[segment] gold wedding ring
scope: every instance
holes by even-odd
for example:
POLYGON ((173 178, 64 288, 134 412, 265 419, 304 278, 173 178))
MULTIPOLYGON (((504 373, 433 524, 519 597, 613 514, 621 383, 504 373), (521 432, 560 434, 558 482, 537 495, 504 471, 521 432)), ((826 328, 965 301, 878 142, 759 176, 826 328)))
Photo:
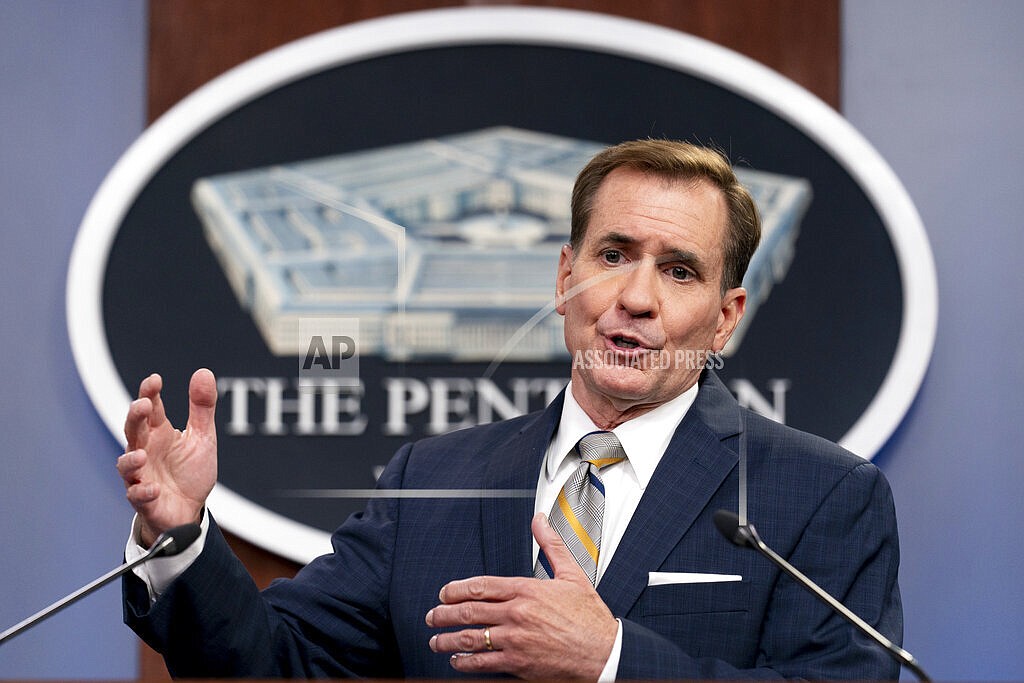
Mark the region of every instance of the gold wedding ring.
POLYGON ((484 642, 485 646, 488 651, 492 651, 494 649, 492 644, 489 627, 485 627, 483 631, 484 642))

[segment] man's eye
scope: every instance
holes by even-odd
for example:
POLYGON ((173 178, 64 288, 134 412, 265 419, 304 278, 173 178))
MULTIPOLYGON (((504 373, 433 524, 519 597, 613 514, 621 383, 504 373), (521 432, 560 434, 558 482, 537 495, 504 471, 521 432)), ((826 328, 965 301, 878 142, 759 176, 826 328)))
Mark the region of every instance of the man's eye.
POLYGON ((622 259, 622 253, 616 250, 608 250, 603 253, 603 258, 607 264, 617 264, 621 263, 622 259))
POLYGON ((687 269, 680 266, 676 266, 669 269, 669 271, 672 278, 678 280, 686 280, 692 278, 692 273, 687 269))

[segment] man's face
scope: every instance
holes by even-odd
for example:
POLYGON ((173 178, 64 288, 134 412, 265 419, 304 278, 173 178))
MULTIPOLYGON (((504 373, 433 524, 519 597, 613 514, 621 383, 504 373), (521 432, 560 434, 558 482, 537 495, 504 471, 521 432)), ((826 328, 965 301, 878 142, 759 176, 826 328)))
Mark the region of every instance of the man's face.
POLYGON ((727 229, 727 210, 723 193, 707 181, 670 181, 629 168, 618 168, 607 176, 595 196, 590 222, 578 251, 563 246, 556 285, 557 311, 565 317, 565 341, 573 359, 573 395, 598 426, 609 428, 676 397, 696 382, 710 353, 721 351, 744 312, 746 293, 742 288, 729 289, 722 295, 723 245, 727 229))

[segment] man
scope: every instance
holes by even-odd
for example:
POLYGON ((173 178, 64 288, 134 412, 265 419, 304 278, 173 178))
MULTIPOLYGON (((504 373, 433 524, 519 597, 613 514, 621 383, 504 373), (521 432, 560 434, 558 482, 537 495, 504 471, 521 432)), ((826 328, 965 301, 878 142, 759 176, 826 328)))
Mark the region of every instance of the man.
POLYGON ((432 677, 505 673, 527 678, 641 679, 656 678, 897 678, 899 669, 885 655, 757 554, 731 546, 712 526, 713 511, 738 508, 740 453, 745 458, 748 513, 768 543, 891 639, 901 639, 902 617, 897 583, 898 545, 891 493, 879 470, 832 444, 742 410, 705 362, 725 346, 743 314, 747 295, 740 282, 760 236, 756 208, 722 155, 677 142, 650 140, 625 143, 601 152, 582 170, 573 192, 571 240, 561 251, 555 290, 573 363, 570 386, 543 412, 412 443, 399 450, 378 481, 382 489, 526 490, 526 497, 375 498, 333 534, 333 552, 259 594, 203 507, 216 478, 215 383, 211 372, 200 369, 191 381, 189 425, 179 434, 164 417, 158 375, 145 379, 125 423, 128 447, 117 463, 137 515, 128 554, 138 553, 168 527, 203 520, 205 534, 191 555, 156 562, 125 583, 126 621, 163 655, 175 675, 432 677))

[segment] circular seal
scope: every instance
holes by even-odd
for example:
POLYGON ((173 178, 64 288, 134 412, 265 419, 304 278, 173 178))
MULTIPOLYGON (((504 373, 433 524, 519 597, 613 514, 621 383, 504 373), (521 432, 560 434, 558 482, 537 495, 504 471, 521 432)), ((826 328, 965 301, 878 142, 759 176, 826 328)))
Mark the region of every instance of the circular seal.
POLYGON ((832 109, 787 79, 736 53, 676 31, 610 16, 540 8, 458 8, 391 16, 327 31, 263 54, 201 87, 153 124, 122 157, 100 187, 83 220, 68 269, 67 312, 73 353, 84 384, 103 421, 117 436, 138 381, 154 370, 165 376, 165 402, 175 424, 183 424, 188 376, 203 365, 218 373, 219 482, 209 502, 226 529, 300 563, 328 550, 329 531, 372 494, 376 475, 398 445, 407 440, 540 409, 558 393, 570 371, 557 316, 550 313, 558 248, 567 234, 568 191, 582 162, 603 145, 640 137, 669 137, 716 145, 731 157, 765 216, 765 239, 744 282, 751 294, 746 326, 723 357, 706 358, 745 405, 871 458, 892 434, 915 397, 931 355, 937 321, 937 290, 930 248, 917 212, 897 177, 870 145, 832 109))

